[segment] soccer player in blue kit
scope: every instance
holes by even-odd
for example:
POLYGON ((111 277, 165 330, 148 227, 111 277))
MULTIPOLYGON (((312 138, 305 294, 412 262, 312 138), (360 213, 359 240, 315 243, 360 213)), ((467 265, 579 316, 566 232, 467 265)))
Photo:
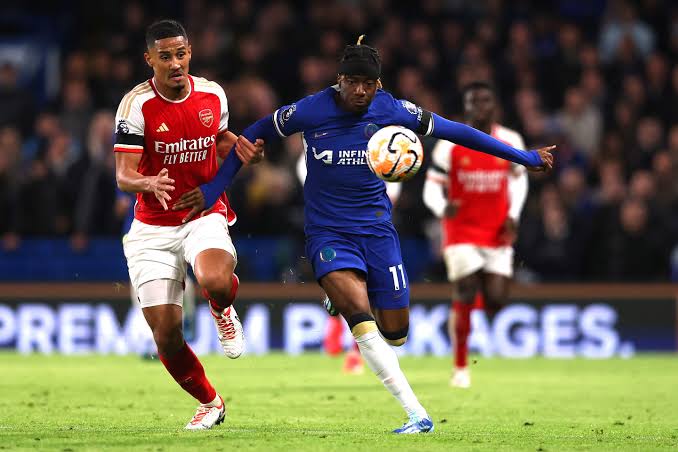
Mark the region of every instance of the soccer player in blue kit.
MULTIPOLYGON (((433 431, 434 423, 415 395, 400 367, 396 352, 388 345, 399 346, 406 342, 409 325, 409 283, 402 259, 398 235, 391 221, 391 203, 386 193, 385 184, 370 171, 365 161, 367 142, 377 129, 390 125, 401 125, 423 135, 431 135, 524 165, 535 171, 550 170, 553 164, 552 147, 531 151, 518 150, 466 125, 447 120, 408 101, 394 99, 391 94, 381 89, 380 76, 381 63, 377 49, 361 44, 346 46, 339 65, 338 84, 279 109, 245 129, 243 135, 250 140, 289 136, 301 131, 306 154, 307 178, 304 186, 306 254, 311 261, 316 279, 327 294, 333 306, 347 321, 365 361, 391 394, 399 401, 408 416, 408 421, 393 433, 421 433, 433 431)), ((242 163, 232 151, 213 180, 183 195, 174 208, 194 207, 185 219, 212 205, 220 194, 228 187, 242 163)))

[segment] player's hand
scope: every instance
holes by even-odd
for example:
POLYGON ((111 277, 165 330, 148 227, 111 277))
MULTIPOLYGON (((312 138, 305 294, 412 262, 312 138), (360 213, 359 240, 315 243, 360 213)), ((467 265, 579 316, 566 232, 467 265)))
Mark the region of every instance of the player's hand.
POLYGON ((511 218, 507 218, 504 223, 500 235, 500 240, 503 244, 508 245, 513 245, 517 238, 518 226, 516 222, 511 218))
POLYGON ((149 189, 155 196, 165 210, 168 210, 167 202, 172 199, 168 193, 168 191, 172 191, 175 189, 174 184, 174 180, 168 177, 168 170, 164 167, 158 174, 157 176, 151 176, 149 179, 149 189))
POLYGON ((264 156, 264 141, 261 139, 256 139, 254 144, 250 142, 247 138, 242 135, 240 135, 237 139, 235 146, 236 154, 243 163, 245 165, 256 164, 262 161, 264 156))
POLYGON ((527 167, 528 170, 532 172, 547 172, 553 169, 554 157, 551 151, 557 147, 554 145, 552 146, 545 147, 535 150, 541 158, 543 163, 541 166, 531 167, 527 167))
POLYGON ((172 206, 172 211, 183 210, 188 208, 192 208, 187 215, 182 219, 182 223, 186 223, 198 213, 205 209, 205 201, 203 193, 199 186, 181 195, 183 196, 172 206))
POLYGON ((451 200, 453 201, 449 202, 445 208, 443 216, 447 218, 451 218, 455 216, 461 204, 461 201, 457 200, 451 200))

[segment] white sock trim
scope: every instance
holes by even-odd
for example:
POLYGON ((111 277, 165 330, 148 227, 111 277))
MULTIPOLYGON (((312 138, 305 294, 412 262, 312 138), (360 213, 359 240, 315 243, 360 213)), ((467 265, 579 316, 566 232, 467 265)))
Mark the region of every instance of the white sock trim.
POLYGON ((204 406, 213 407, 217 407, 221 405, 222 401, 221 402, 221 398, 218 393, 211 402, 205 404, 201 404, 204 406))

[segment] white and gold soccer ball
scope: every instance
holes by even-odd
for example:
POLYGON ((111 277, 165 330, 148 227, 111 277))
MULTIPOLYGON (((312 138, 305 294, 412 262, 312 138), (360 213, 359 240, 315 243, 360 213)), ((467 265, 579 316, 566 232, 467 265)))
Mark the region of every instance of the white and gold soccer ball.
POLYGON ((416 133, 404 127, 392 125, 378 130, 369 140, 366 155, 366 160, 371 171, 379 178, 391 182, 401 182, 409 179, 415 175, 421 166, 424 157, 422 144, 416 133))

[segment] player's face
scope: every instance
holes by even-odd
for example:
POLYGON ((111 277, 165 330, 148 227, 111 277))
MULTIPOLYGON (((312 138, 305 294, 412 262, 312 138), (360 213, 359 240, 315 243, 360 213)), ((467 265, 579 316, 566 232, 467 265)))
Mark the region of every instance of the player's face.
POLYGON ((371 79, 365 76, 341 75, 338 80, 340 91, 339 91, 342 104, 343 107, 350 111, 359 112, 367 110, 376 93, 377 87, 377 80, 371 79))
POLYGON ((496 105, 494 94, 489 89, 472 89, 465 94, 464 101, 464 109, 466 118, 473 123, 477 123, 486 124, 494 120, 496 105))
POLYGON ((155 45, 145 53, 145 57, 148 64, 153 68, 155 82, 174 90, 182 90, 187 86, 188 82, 187 78, 191 56, 191 47, 185 37, 181 36, 166 38, 155 41, 155 45))

